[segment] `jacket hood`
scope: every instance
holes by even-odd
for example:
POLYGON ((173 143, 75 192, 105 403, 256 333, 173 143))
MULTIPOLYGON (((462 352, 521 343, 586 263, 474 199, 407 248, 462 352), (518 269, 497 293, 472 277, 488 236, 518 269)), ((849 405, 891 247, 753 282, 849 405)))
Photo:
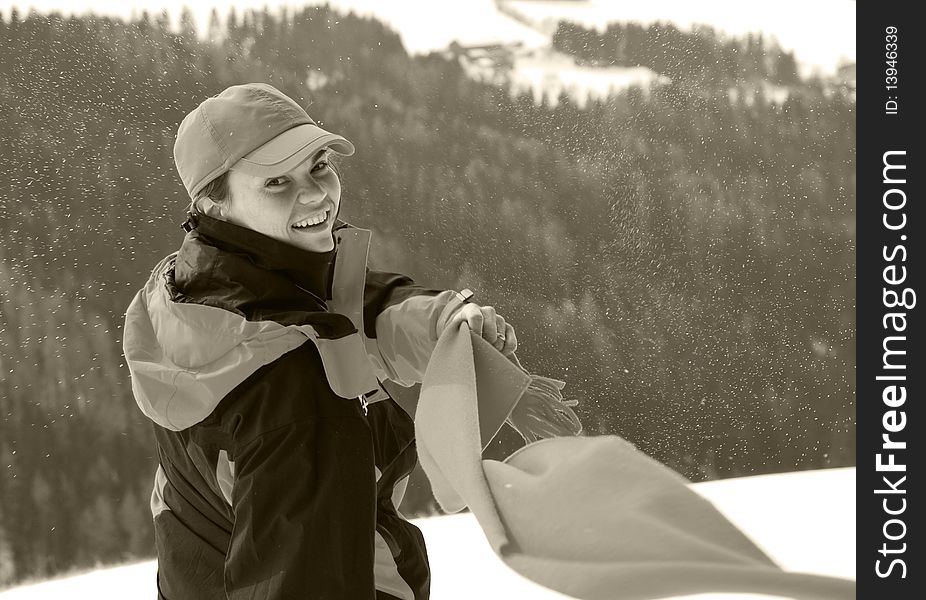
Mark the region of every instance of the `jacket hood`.
POLYGON ((347 316, 326 311, 308 291, 252 254, 211 245, 211 239, 194 231, 188 233, 180 250, 159 261, 143 288, 134 297, 126 313, 123 348, 132 379, 132 391, 141 410, 158 425, 173 430, 183 430, 205 419, 226 395, 258 369, 310 340, 319 348, 331 389, 342 398, 355 398, 377 387, 376 377, 356 375, 368 372, 365 345, 355 326, 347 316), (183 272, 195 286, 180 287, 177 276, 183 272), (196 289, 195 297, 188 294, 190 287, 196 289))

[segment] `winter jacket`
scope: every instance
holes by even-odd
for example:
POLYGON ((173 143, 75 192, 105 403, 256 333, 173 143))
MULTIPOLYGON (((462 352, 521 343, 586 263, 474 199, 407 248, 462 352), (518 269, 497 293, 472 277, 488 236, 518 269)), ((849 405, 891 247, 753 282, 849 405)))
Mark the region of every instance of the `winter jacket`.
POLYGON ((379 385, 387 378, 407 386, 421 381, 441 325, 462 305, 455 292, 421 288, 405 276, 368 270, 366 263, 371 232, 338 222, 335 228, 336 249, 328 253, 307 252, 247 229, 198 214, 179 251, 160 261, 127 310, 123 345, 137 404, 154 423, 159 461, 151 503, 155 522, 159 597, 170 600, 319 598, 354 600, 392 598, 420 600, 428 597, 430 577, 423 535, 396 510, 416 460, 413 421, 379 385))

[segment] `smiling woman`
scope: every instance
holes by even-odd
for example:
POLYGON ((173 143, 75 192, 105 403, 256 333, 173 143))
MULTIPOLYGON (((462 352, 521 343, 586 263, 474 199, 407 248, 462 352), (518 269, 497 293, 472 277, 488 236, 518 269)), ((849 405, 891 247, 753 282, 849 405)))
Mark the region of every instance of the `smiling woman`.
MULTIPOLYGON (((412 420, 381 386, 386 378, 407 386, 420 382, 441 332, 462 322, 515 363, 515 329, 491 308, 469 302, 469 295, 417 286, 406 276, 367 269, 370 232, 340 221, 341 177, 330 161, 333 154, 352 155, 355 147, 344 137, 321 129, 295 101, 267 83, 236 85, 204 101, 181 122, 174 147, 175 166, 192 201, 181 248, 161 261, 127 310, 123 348, 138 406, 155 424, 159 461, 152 498, 158 559, 159 599, 312 597, 421 600, 428 598, 430 574, 422 533, 396 510, 417 459, 412 420)), ((524 436, 576 432, 556 424, 538 425, 537 415, 568 409, 552 394, 526 394, 507 419, 524 436)))
POLYGON ((333 249, 334 241, 331 232, 339 212, 341 189, 340 183, 341 175, 332 162, 333 149, 326 147, 318 151, 314 156, 281 175, 270 177, 257 176, 234 168, 212 180, 200 193, 198 207, 206 214, 261 233, 279 241, 314 252, 326 252, 333 249))

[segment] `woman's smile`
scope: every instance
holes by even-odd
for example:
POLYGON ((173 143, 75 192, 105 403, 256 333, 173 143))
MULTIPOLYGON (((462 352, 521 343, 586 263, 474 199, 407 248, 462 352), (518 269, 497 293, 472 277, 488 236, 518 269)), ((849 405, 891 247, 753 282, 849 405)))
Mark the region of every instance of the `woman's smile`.
POLYGON ((325 223, 328 219, 329 213, 329 209, 323 209, 293 224, 292 227, 299 230, 309 230, 325 223))

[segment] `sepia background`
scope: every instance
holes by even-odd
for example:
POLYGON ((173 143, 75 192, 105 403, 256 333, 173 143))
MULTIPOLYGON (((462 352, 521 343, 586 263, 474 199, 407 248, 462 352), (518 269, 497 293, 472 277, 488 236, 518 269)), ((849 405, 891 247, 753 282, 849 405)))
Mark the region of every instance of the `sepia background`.
MULTIPOLYGON (((855 51, 832 55, 854 31, 839 30, 854 2, 820 2, 838 30, 818 22, 820 46, 781 45, 788 37, 718 19, 707 3, 679 3, 679 15, 644 15, 616 3, 499 1, 416 4, 417 13, 362 10, 357 2, 260 7, 245 2, 207 14, 184 10, 97 15, 25 10, 4 4, 0 28, 0 587, 87 566, 154 556, 148 499, 157 458, 151 425, 135 405, 120 346, 124 311, 158 259, 180 247, 187 196, 172 163, 172 146, 178 124, 199 102, 233 84, 264 80, 299 101, 321 125, 352 140, 358 152, 342 161, 342 219, 374 231, 373 266, 405 273, 428 287, 475 289, 477 302, 494 305, 517 329, 521 363, 534 372, 564 380, 589 435, 618 434, 694 481, 854 464, 855 51)), ((408 516, 437 510, 419 472, 402 508, 408 516)), ((518 435, 507 429, 486 455, 502 459, 521 444, 518 435)), ((752 20, 784 22, 774 5, 752 20)))

